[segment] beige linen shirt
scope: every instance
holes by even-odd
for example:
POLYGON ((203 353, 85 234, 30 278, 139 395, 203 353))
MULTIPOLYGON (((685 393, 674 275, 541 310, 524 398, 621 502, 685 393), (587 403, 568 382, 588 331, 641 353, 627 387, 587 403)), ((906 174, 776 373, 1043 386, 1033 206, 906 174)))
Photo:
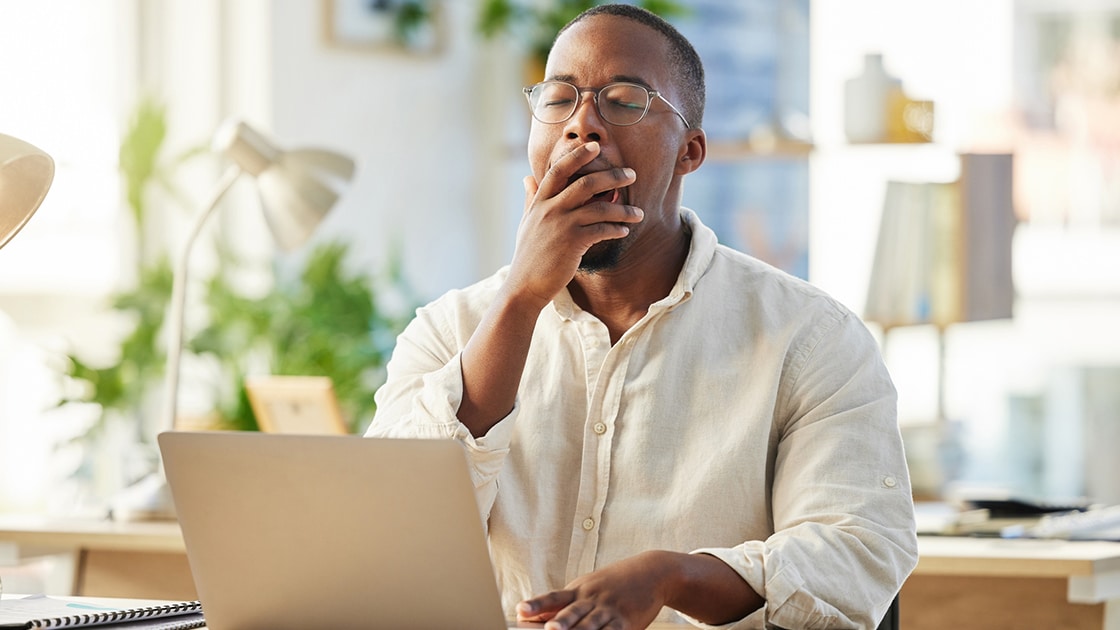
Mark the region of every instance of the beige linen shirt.
MULTIPOLYGON (((519 600, 562 587, 574 578, 645 550, 705 551, 727 562, 767 601, 764 608, 727 628, 874 628, 917 560, 917 550, 909 480, 897 423, 895 391, 873 338, 855 315, 815 287, 722 245, 690 210, 681 211, 692 232, 691 250, 674 288, 612 346, 605 324, 578 307, 564 290, 539 315, 514 410, 479 440, 455 418, 462 394, 461 352, 504 281, 507 269, 469 288, 452 291, 422 309, 398 340, 367 436, 456 438, 467 451, 507 615, 519 600)), ((681 618, 666 609, 660 619, 681 618)))

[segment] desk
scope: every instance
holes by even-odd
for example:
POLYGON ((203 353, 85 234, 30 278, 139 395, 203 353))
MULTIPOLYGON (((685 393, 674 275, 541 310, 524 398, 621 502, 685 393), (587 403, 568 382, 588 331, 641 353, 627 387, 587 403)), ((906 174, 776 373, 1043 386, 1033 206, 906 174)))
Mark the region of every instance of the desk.
MULTIPOLYGON (((168 601, 128 598, 84 597, 59 597, 59 599, 120 609, 139 607, 148 607, 163 604, 172 603, 168 601)), ((683 630, 694 627, 687 624, 679 624, 664 622, 659 622, 648 626, 647 630, 683 630)), ((0 595, 0 599, 14 599, 26 596, 11 594, 9 595, 0 595)), ((525 628, 539 628, 542 624, 524 624, 525 628)), ((117 627, 116 625, 106 627, 117 627)), ((205 626, 202 630, 206 630, 205 626)))
POLYGON ((72 594, 82 596, 115 597, 174 600, 192 600, 197 599, 178 522, 122 522, 3 516, 0 520, 0 551, 5 555, 26 558, 49 554, 74 554, 75 567, 72 594))
POLYGON ((1070 542, 1050 540, 1005 540, 990 538, 919 537, 919 563, 900 593, 900 626, 909 630, 956 628, 1086 628, 1120 630, 1120 542, 1070 542))
MULTIPOLYGON (((1120 543, 1011 540, 919 536, 919 564, 901 591, 901 625, 909 630, 957 628, 1086 628, 1120 630, 1120 543)), ((0 517, 0 546, 17 545, 22 555, 67 552, 79 555, 73 590, 75 595, 183 600, 196 599, 178 523, 129 523, 0 517)))

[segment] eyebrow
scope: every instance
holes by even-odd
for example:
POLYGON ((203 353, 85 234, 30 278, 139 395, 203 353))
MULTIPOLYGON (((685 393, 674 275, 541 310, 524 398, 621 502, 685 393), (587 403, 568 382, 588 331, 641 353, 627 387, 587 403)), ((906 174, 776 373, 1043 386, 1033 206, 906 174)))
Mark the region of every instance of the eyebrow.
MULTIPOLYGON (((627 75, 613 75, 608 83, 624 82, 637 84, 652 90, 652 86, 646 81, 639 77, 627 75)), ((570 83, 574 85, 576 84, 574 75, 566 74, 559 74, 545 78, 548 80, 561 81, 570 83)))

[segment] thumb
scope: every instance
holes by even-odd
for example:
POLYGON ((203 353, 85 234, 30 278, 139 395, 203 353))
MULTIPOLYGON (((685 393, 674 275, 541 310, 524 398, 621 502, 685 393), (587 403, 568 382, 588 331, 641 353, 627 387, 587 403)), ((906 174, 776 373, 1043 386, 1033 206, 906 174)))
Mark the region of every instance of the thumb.
POLYGON ((523 177, 523 183, 526 193, 524 209, 527 213, 534 199, 538 189, 538 185, 535 179, 530 175, 523 177))

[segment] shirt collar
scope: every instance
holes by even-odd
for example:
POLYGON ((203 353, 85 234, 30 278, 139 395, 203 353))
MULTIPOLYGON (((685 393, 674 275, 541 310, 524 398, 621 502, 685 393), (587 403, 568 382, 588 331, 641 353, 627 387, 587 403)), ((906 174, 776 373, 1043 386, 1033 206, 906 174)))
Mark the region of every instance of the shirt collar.
MULTIPOLYGON (((651 309, 670 309, 691 297, 696 284, 709 267, 714 256, 718 240, 714 232, 702 223, 692 210, 682 207, 680 212, 682 220, 690 233, 690 251, 675 284, 667 296, 651 305, 651 309)), ((563 319, 570 319, 578 309, 566 287, 553 298, 552 305, 558 315, 563 319)))

